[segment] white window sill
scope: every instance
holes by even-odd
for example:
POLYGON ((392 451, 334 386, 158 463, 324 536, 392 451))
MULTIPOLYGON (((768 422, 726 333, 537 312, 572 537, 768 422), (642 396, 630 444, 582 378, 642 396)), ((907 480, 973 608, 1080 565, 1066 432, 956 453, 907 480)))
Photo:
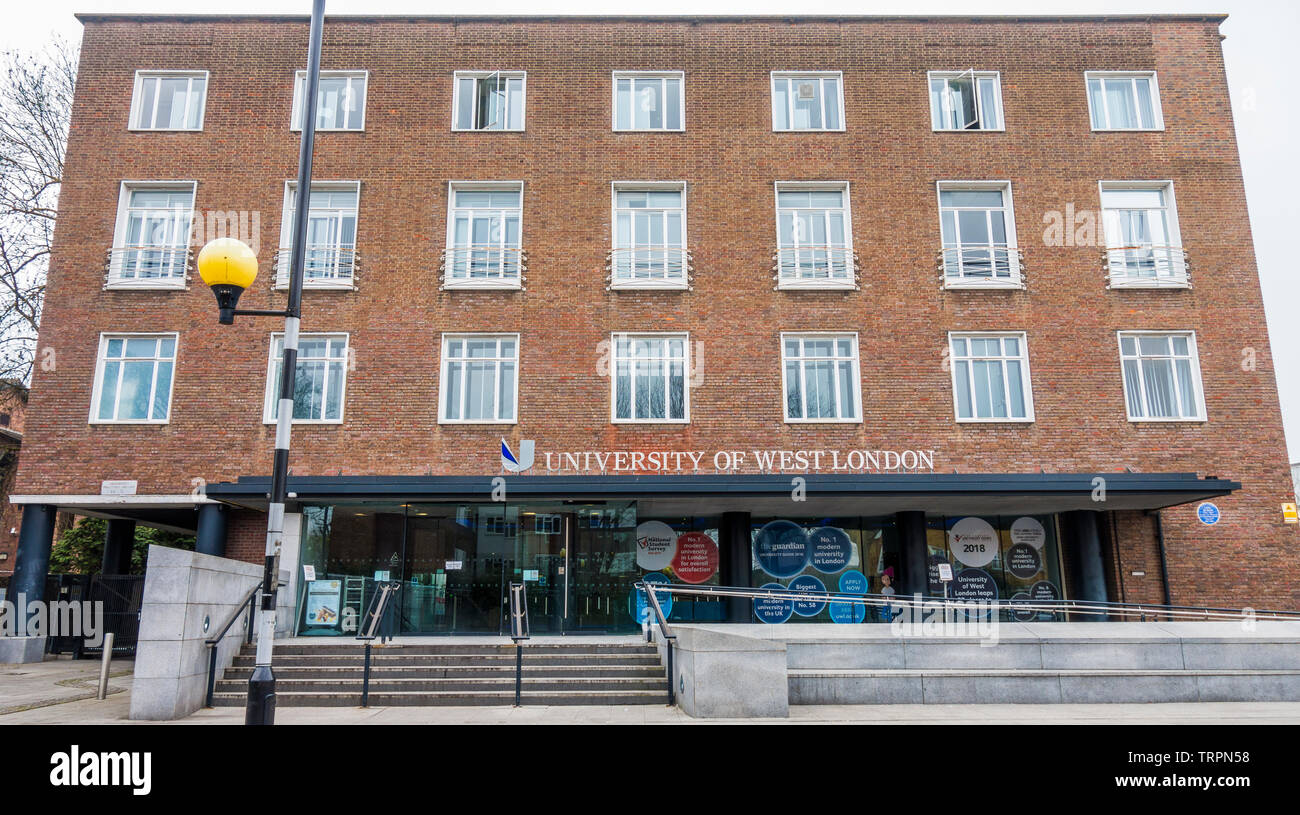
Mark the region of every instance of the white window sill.
POLYGON ((160 426, 169 424, 169 419, 157 420, 112 420, 90 419, 87 424, 104 426, 121 425, 147 426, 150 425, 160 426))
POLYGON ((1094 127, 1090 130, 1095 133, 1108 132, 1162 132, 1166 129, 1163 125, 1159 127, 1145 128, 1099 128, 1094 127))
POLYGON ((1033 416, 1021 418, 1010 417, 1002 418, 966 418, 956 417, 955 420, 957 424, 1008 424, 1021 425, 1032 424, 1035 420, 1033 416))
POLYGON ((611 420, 611 424, 618 425, 643 426, 653 426, 657 425, 666 426, 674 426, 687 425, 691 422, 689 419, 619 419, 615 418, 611 420))
POLYGON ((994 128, 932 128, 932 133, 993 133, 1006 132, 1006 127, 994 128))
POLYGON ((642 280, 633 282, 612 282, 610 288, 615 291, 638 290, 683 291, 689 289, 686 281, 672 281, 664 282, 648 280, 642 280))
MULTIPOLYGON (((316 133, 339 132, 350 132, 361 133, 365 132, 365 128, 325 128, 317 127, 314 132, 316 133)), ((301 127, 291 127, 290 130, 295 133, 300 133, 302 129, 301 127)))
POLYGON ((1191 289, 1190 281, 1186 278, 1145 278, 1124 277, 1120 278, 1113 278, 1108 281, 1107 288, 1112 289, 1138 289, 1147 290, 1170 289, 1191 289))
POLYGON ((128 132, 139 132, 143 133, 148 132, 203 132, 203 127, 193 128, 159 128, 137 127, 129 127, 128 132))
POLYGON ((518 281, 513 281, 501 283, 478 281, 469 282, 445 282, 441 288, 445 290, 513 291, 523 289, 522 284, 518 281))
POLYGON ((1025 286, 1023 280, 1017 278, 1000 280, 994 279, 963 280, 959 279, 954 280, 945 278, 944 289, 953 291, 966 290, 1023 290, 1025 286))
POLYGON ((108 282, 104 286, 104 290, 117 290, 121 291, 136 290, 166 290, 170 291, 183 290, 187 288, 187 282, 184 278, 173 280, 151 280, 143 282, 121 280, 108 282))
POLYGON ((843 133, 847 130, 842 127, 837 129, 823 128, 789 129, 773 129, 772 133, 843 133))
POLYGON ((495 425, 515 425, 519 423, 516 419, 504 420, 489 420, 485 419, 465 420, 459 420, 439 418, 438 425, 456 426, 495 425))
POLYGON ((856 283, 849 281, 780 281, 777 286, 778 290, 801 291, 852 291, 857 289, 856 283))
POLYGON ((787 417, 783 420, 785 424, 798 425, 846 424, 863 424, 862 419, 858 418, 830 419, 832 418, 818 419, 800 419, 787 417))
POLYGON ((674 129, 666 128, 647 128, 643 129, 629 128, 613 128, 611 132, 620 133, 680 133, 685 132, 685 128, 678 128, 674 129))
MULTIPOLYGON (((321 282, 306 280, 303 283, 304 290, 341 291, 356 291, 357 287, 352 281, 342 282, 321 282)), ((281 281, 277 280, 274 288, 277 290, 287 290, 290 284, 288 280, 281 281)))
POLYGON ((1137 418, 1129 416, 1128 421, 1135 424, 1205 424, 1208 420, 1203 417, 1179 417, 1161 418, 1157 417, 1147 418, 1137 418))
MULTIPOLYGON (((343 418, 333 420, 292 419, 291 425, 296 426, 303 425, 326 426, 341 426, 343 423, 343 418)), ((263 424, 269 426, 273 426, 277 424, 277 419, 269 417, 264 417, 263 424)))
POLYGON ((452 133, 521 133, 526 132, 525 127, 515 128, 458 128, 452 127, 452 133))

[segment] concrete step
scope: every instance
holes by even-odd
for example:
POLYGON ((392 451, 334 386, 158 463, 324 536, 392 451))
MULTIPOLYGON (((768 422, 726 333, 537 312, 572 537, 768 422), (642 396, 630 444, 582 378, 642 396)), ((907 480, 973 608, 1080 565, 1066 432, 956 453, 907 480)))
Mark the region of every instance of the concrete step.
MULTIPOLYGON (((489 656, 496 655, 514 657, 515 647, 512 643, 496 644, 458 644, 454 642, 440 643, 402 644, 398 641, 385 646, 373 645, 371 654, 429 655, 476 655, 489 656)), ((526 659, 529 654, 538 655, 558 654, 575 655, 625 655, 658 653, 654 647, 641 642, 619 643, 584 643, 578 638, 572 643, 540 643, 523 645, 526 659)), ((300 643, 284 644, 277 642, 274 647, 276 655, 363 655, 365 648, 351 639, 340 643, 304 644, 300 643)), ((241 655, 255 655, 255 647, 245 644, 240 651, 241 655)))
POLYGON ((1114 703, 1241 701, 1300 701, 1300 670, 1233 669, 1181 670, 1139 669, 835 669, 827 670, 791 669, 788 674, 790 705, 871 704, 1082 703, 1114 703))
MULTIPOLYGON (((380 680, 371 677, 371 692, 411 692, 456 691, 470 693, 513 691, 515 684, 514 678, 387 678, 380 680)), ((666 678, 535 678, 525 677, 522 685, 531 690, 582 692, 621 690, 662 690, 666 693, 666 678)), ((304 679, 277 679, 277 692, 361 692, 362 680, 304 679)), ((247 689, 247 681, 222 680, 216 683, 216 690, 234 692, 247 689)))
MULTIPOLYGON (((397 666, 372 664, 371 673, 372 680, 400 678, 493 678, 508 677, 513 681, 515 669, 513 664, 490 665, 470 664, 435 665, 407 665, 397 666)), ((644 678, 665 677, 664 669, 658 665, 540 665, 524 664, 524 678, 644 678)), ((308 679, 359 680, 363 678, 364 668, 353 660, 354 664, 342 666, 275 664, 274 671, 277 678, 292 679, 308 679)), ((249 665, 229 668, 223 673, 223 680, 247 680, 254 668, 249 665)))
MULTIPOLYGON (((417 666, 438 667, 463 665, 506 666, 513 670, 516 655, 476 654, 429 655, 378 652, 372 653, 371 666, 417 666)), ((594 667, 617 665, 641 666, 660 665, 658 653, 613 654, 573 654, 563 653, 541 654, 524 652, 524 666, 543 666, 584 665, 594 667)), ((364 662, 363 654, 282 654, 277 650, 274 655, 274 665, 279 666, 362 666, 364 662)), ((231 667, 252 667, 255 663, 255 656, 249 654, 235 656, 231 667)))
MULTIPOLYGON (((368 703, 372 707, 411 706, 511 706, 514 701, 513 687, 507 691, 476 692, 450 691, 410 692, 371 692, 368 703)), ((637 705, 666 704, 666 689, 654 690, 594 690, 577 693, 569 691, 526 690, 520 695, 524 706, 544 705, 637 705)), ((342 692, 338 691, 316 692, 282 691, 277 688, 276 703, 278 707, 359 706, 361 692, 342 692)), ((213 706, 245 706, 246 692, 241 690, 236 692, 221 692, 214 694, 213 706)))

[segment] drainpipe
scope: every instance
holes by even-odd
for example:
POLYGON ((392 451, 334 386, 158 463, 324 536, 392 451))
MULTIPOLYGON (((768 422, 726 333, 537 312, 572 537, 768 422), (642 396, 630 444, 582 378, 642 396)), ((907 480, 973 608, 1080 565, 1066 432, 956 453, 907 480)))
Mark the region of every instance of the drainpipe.
POLYGON ((1163 590, 1164 604, 1169 607, 1172 603, 1166 553, 1166 549, 1160 513, 1158 510, 1147 510, 1146 514, 1154 518, 1155 535, 1158 546, 1163 590))

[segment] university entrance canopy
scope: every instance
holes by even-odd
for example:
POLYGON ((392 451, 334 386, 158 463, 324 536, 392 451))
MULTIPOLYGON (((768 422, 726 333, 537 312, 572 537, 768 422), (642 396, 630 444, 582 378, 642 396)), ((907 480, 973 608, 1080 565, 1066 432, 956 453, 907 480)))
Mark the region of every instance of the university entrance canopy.
MULTIPOLYGON (((637 501, 641 514, 694 515, 738 510, 764 516, 788 514, 794 499, 808 515, 867 515, 906 511, 957 513, 1050 513, 1074 510, 1134 510, 1157 509, 1225 495, 1242 488, 1239 482, 1187 473, 1122 473, 1058 474, 778 474, 601 475, 365 476, 302 476, 289 478, 291 503, 338 503, 371 501, 452 502, 493 501, 493 491, 503 486, 505 501, 637 501)), ((255 509, 265 509, 270 482, 268 477, 242 477, 235 481, 207 485, 206 496, 211 499, 255 509)))

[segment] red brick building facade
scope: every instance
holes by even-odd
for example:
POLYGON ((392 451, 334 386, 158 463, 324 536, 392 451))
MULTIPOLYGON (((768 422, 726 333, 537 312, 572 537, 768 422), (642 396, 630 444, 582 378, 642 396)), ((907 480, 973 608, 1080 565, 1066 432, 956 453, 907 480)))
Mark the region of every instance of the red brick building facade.
MULTIPOLYGON (((701 472, 714 474, 714 451, 750 451, 735 475, 758 475, 755 450, 930 451, 911 474, 1077 474, 1070 497, 1021 509, 1003 486, 989 515, 1097 510, 1109 600, 1298 608, 1296 534, 1279 510, 1292 491, 1216 16, 1131 18, 328 18, 322 70, 353 73, 360 128, 318 132, 313 181, 355 183, 355 285, 305 292, 303 333, 347 333, 346 379, 339 422, 294 425, 292 474, 322 478, 500 476, 500 444, 536 440, 538 465, 556 451, 706 451, 701 472), (522 287, 463 289, 449 285, 458 239, 448 224, 458 182, 521 182, 522 287), (683 193, 690 287, 619 289, 615 182, 664 182, 683 193), (681 332, 692 359, 685 421, 615 422, 609 353, 615 332, 681 332), (515 421, 463 424, 440 421, 445 334, 518 334, 515 421), (1023 342, 1028 415, 1000 421, 958 421, 951 332, 1002 332, 1023 342), (835 422, 790 420, 782 332, 856 334, 856 402, 835 422), (1172 383, 1188 407, 1175 421, 1135 421, 1117 332, 1162 332, 1192 339, 1193 378, 1172 383), (1132 189, 1159 190, 1172 226, 1150 243, 1172 245, 1187 262, 1154 266, 1160 286, 1123 287, 1106 230, 1107 191, 1132 189), (789 287, 777 275, 793 255, 776 211, 803 189, 838 192, 847 236, 825 235, 807 257, 836 277, 835 258, 857 257, 846 286, 789 287), (1013 235, 964 289, 949 275, 944 190, 998 191, 1013 235), (681 129, 619 130, 617 82, 624 70, 677 79, 681 129), (1237 489, 1205 483, 1173 497, 1148 484, 1126 505, 1095 501, 1096 477, 1135 478, 1171 473, 1228 479, 1237 489), (1012 257, 1009 286, 980 273, 1012 257), (457 82, 477 100, 462 130, 457 82), (1220 511, 1213 526, 1197 519, 1205 497, 1220 511)), ((113 286, 128 193, 124 181, 191 183, 194 221, 214 211, 245 213, 263 271, 240 307, 283 308, 285 293, 272 287, 288 180, 297 175, 298 131, 291 128, 295 72, 305 66, 307 20, 278 17, 84 16, 85 32, 45 314, 16 492, 32 503, 194 529, 196 501, 230 500, 227 555, 260 561, 265 521, 255 495, 196 488, 270 473, 274 426, 263 421, 272 320, 243 318, 223 327, 197 274, 173 289, 113 286), (176 334, 170 403, 155 423, 97 422, 104 334, 176 334), (198 129, 141 128, 148 73, 205 71, 206 97, 198 129), (133 496, 99 500, 105 481, 134 481, 133 496)), ((850 499, 821 515, 925 511, 942 531, 943 499, 873 497, 858 511, 850 499)), ((669 117, 673 89, 659 84, 649 101, 632 87, 643 114, 669 117)), ((772 517, 758 506, 719 503, 716 509, 772 517)), ((588 471, 589 461, 567 474, 607 480, 633 477, 588 471)), ((820 471, 804 460, 781 473, 814 477, 820 471)), ((1068 597, 1072 534, 1062 529, 1068 597)), ((1165 362, 1138 362, 1147 377, 1163 376, 1165 362)), ((862 466, 877 482, 906 473, 862 466)), ((723 581, 750 568, 723 563, 723 581)))

